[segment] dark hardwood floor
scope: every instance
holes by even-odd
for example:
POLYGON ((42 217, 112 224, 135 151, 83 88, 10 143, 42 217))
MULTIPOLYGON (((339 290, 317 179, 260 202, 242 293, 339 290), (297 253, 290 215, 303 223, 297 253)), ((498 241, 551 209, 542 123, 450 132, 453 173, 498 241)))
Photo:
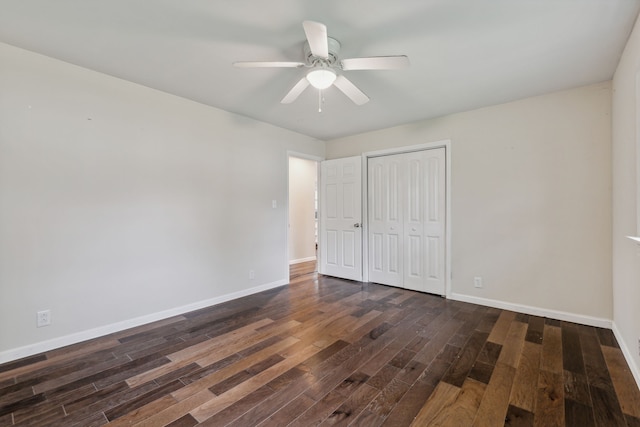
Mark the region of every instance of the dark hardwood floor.
POLYGON ((0 366, 0 425, 41 426, 166 426, 310 426, 314 425, 403 426, 640 426, 640 393, 611 331, 453 301, 434 296, 382 286, 334 279, 311 272, 295 276, 290 285, 0 366))
POLYGON ((308 262, 303 262, 295 264, 290 265, 290 280, 298 277, 314 273, 317 271, 316 261, 306 261, 308 262))

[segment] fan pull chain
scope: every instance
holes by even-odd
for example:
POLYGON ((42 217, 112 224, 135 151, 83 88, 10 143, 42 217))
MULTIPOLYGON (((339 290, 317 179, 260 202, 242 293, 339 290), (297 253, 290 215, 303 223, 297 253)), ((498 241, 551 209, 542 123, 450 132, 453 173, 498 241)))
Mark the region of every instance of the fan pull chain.
POLYGON ((322 90, 318 90, 319 95, 318 104, 318 112, 321 113, 322 111, 322 102, 323 104, 322 90))

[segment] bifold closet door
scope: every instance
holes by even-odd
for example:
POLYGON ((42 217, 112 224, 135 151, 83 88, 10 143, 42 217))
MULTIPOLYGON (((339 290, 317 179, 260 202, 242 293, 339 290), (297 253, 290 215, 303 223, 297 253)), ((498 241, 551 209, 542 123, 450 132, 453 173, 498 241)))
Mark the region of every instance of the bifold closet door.
POLYGON ((369 281, 426 292, 445 295, 445 216, 446 212, 445 193, 445 148, 436 149, 371 158, 368 164, 369 281))

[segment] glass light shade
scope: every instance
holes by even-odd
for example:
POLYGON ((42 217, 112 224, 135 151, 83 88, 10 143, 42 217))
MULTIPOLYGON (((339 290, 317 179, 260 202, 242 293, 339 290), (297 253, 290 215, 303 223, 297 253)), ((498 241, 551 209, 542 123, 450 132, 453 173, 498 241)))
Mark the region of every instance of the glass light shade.
POLYGON ((309 82, 314 88, 319 89, 325 89, 331 86, 336 79, 336 75, 334 71, 325 67, 320 69, 316 69, 309 72, 306 77, 309 82))

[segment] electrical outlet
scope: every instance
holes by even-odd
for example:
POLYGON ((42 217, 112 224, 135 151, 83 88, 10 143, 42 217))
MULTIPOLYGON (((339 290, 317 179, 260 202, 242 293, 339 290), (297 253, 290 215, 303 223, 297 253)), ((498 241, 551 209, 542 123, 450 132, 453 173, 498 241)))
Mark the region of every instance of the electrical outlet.
POLYGON ((482 288, 483 286, 483 281, 482 277, 478 276, 477 276, 475 277, 474 278, 474 287, 477 288, 482 288))
POLYGON ((253 270, 249 270, 249 279, 251 280, 255 279, 255 271, 253 270))
POLYGON ((51 311, 49 310, 43 310, 45 311, 41 311, 37 312, 37 327, 42 327, 47 326, 51 324, 51 311))

